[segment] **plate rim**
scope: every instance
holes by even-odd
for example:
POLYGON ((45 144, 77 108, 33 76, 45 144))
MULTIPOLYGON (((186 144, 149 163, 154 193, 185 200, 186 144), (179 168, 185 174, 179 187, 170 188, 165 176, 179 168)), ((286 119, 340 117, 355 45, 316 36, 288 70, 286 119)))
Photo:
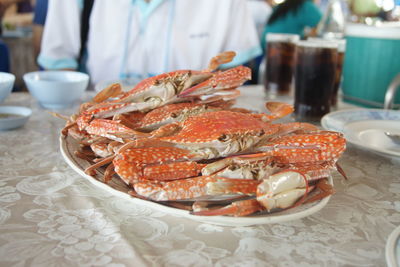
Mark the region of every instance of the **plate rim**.
MULTIPOLYGON (((120 191, 85 173, 75 162, 76 158, 68 149, 68 145, 67 141, 73 139, 69 136, 65 137, 61 134, 59 138, 61 154, 68 165, 81 176, 95 185, 115 195, 131 201, 136 204, 145 206, 150 208, 167 214, 167 215, 183 217, 199 223, 205 223, 223 226, 237 227, 259 225, 265 224, 280 223, 300 219, 311 215, 322 209, 330 200, 331 196, 326 197, 310 207, 304 210, 295 213, 267 216, 254 216, 240 217, 218 216, 205 216, 191 215, 188 211, 166 206, 159 203, 148 201, 133 197, 126 193, 120 191)), ((331 184, 333 184, 333 179, 331 174, 328 179, 331 184)))
MULTIPOLYGON (((398 153, 389 151, 387 150, 381 150, 374 147, 366 146, 361 142, 358 142, 354 140, 346 138, 346 135, 344 130, 346 125, 357 122, 366 121, 364 120, 352 121, 348 122, 343 125, 342 129, 340 129, 328 127, 327 122, 326 122, 330 116, 334 116, 336 114, 346 113, 354 111, 363 111, 368 112, 375 111, 381 113, 383 112, 388 113, 396 113, 400 115, 400 110, 373 109, 363 108, 353 108, 351 109, 339 110, 331 112, 325 115, 321 118, 321 125, 323 129, 327 130, 331 130, 340 132, 344 134, 347 141, 352 144, 356 146, 373 152, 378 154, 387 156, 398 157, 400 156, 398 153)), ((371 120, 380 121, 399 121, 397 120, 393 120, 389 119, 381 120, 373 118, 369 119, 371 120)))
POLYGON ((326 122, 327 118, 336 114, 352 112, 353 111, 366 111, 364 112, 373 111, 384 112, 395 113, 399 113, 400 115, 400 110, 382 109, 374 108, 368 109, 370 108, 364 108, 358 107, 360 108, 352 108, 340 110, 333 111, 326 114, 321 118, 321 126, 325 129, 327 129, 325 125, 326 125, 326 122))
POLYGON ((398 263, 396 259, 396 254, 395 252, 397 243, 400 241, 400 225, 399 225, 391 232, 387 240, 385 248, 385 254, 387 263, 389 267, 399 267, 398 263))

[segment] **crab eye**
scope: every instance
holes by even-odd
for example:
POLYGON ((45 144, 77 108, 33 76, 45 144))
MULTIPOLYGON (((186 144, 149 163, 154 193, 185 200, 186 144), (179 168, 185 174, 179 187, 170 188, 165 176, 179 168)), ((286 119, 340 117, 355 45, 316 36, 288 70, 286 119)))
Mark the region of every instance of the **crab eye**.
POLYGON ((263 130, 261 130, 258 135, 259 136, 261 136, 265 134, 265 131, 263 130))
POLYGON ((171 116, 173 118, 177 118, 179 116, 175 113, 171 113, 170 117, 171 116))
POLYGON ((227 168, 231 171, 234 171, 240 168, 238 167, 240 166, 234 165, 232 165, 227 168))
POLYGON ((218 139, 220 141, 226 141, 230 138, 225 134, 222 134, 218 139))

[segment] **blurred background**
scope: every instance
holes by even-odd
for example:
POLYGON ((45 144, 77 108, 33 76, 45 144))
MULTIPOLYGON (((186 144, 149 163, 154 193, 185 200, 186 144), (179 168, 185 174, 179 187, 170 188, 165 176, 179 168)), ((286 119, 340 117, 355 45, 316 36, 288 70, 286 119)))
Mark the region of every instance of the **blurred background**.
MULTIPOLYGON (((0 71, 13 73, 16 77, 16 79, 14 91, 22 91, 26 90, 22 77, 24 73, 47 68, 44 66, 40 66, 37 59, 41 48, 42 35, 45 24, 48 1, 38 0, 0 0, 0 16, 1 22, 0 45, 0 71)), ((310 36, 326 36, 330 34, 336 37, 343 37, 345 25, 350 22, 368 25, 374 25, 384 22, 392 22, 399 21, 400 15, 400 0, 317 0, 313 1, 320 11, 322 15, 317 25, 314 29, 305 27, 303 38, 310 36)), ((254 20, 254 26, 256 29, 261 47, 264 37, 263 33, 268 27, 267 22, 277 4, 282 4, 285 0, 247 0, 247 5, 248 11, 254 20)), ((257 57, 252 59, 245 63, 253 68, 253 79, 252 83, 260 83, 260 77, 258 77, 259 65, 263 55, 257 57)))

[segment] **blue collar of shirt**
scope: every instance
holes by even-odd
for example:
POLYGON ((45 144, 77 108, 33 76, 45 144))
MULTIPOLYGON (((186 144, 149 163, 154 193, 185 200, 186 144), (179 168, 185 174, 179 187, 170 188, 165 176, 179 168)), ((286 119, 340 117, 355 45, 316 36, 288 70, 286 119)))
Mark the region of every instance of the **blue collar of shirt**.
POLYGON ((147 19, 158 6, 162 4, 162 3, 167 0, 152 0, 149 2, 144 1, 146 0, 133 0, 132 3, 136 3, 138 5, 140 12, 142 15, 141 20, 141 24, 143 25, 147 19))

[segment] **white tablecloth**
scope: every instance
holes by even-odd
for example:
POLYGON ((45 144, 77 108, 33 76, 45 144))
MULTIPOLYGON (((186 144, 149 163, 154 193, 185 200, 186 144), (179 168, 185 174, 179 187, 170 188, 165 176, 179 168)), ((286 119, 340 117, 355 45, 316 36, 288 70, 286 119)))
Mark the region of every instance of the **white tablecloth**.
MULTIPOLYGON (((350 180, 344 180, 339 174, 334 173, 335 194, 323 209, 309 217, 285 223, 247 227, 225 227, 195 222, 191 220, 170 215, 131 203, 97 187, 73 171, 64 161, 59 151, 58 133, 65 122, 50 115, 36 104, 27 93, 12 94, 3 105, 18 105, 32 107, 33 115, 23 128, 0 133, 0 266, 7 266, 192 266, 385 266, 385 243, 390 233, 400 222, 400 165, 398 161, 350 146, 339 161, 350 180)), ((244 95, 239 100, 239 105, 258 109, 263 107, 263 90, 259 87, 248 87, 243 89, 244 95)))

